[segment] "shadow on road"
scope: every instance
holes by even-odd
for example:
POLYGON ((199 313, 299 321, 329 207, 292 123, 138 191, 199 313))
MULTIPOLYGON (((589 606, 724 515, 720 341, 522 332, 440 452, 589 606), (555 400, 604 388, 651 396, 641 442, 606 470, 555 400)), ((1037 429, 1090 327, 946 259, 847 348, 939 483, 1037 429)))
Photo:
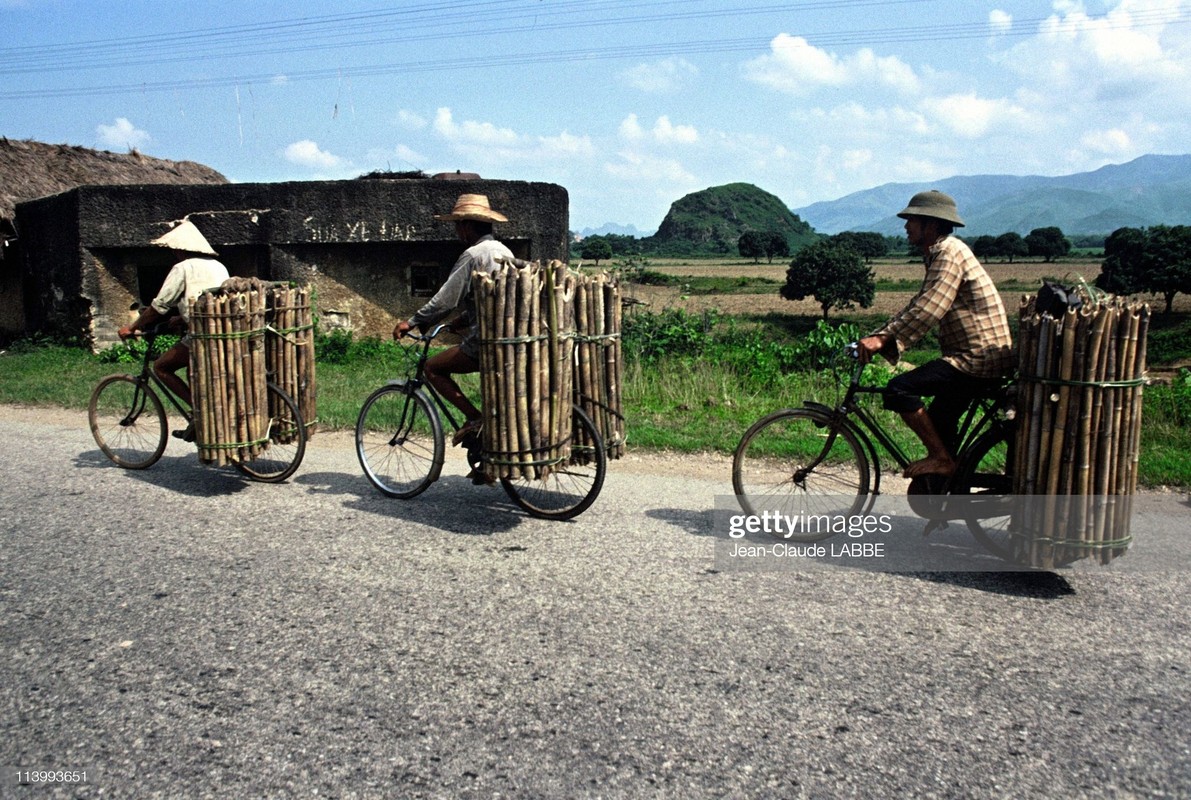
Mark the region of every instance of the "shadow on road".
POLYGON ((125 474, 128 478, 178 493, 196 497, 226 497, 244 490, 250 479, 236 471, 233 466, 215 467, 202 465, 193 453, 187 456, 164 456, 152 466, 142 470, 126 469, 113 463, 99 449, 79 453, 74 460, 75 467, 85 469, 109 469, 125 474))
POLYGON ((446 476, 437 481, 421 494, 409 500, 387 497, 376 490, 364 476, 332 472, 300 473, 291 480, 307 488, 312 493, 343 497, 346 508, 390 518, 431 526, 448 532, 469 535, 490 535, 516 529, 527 516, 510 501, 499 486, 476 486, 463 476, 446 476))

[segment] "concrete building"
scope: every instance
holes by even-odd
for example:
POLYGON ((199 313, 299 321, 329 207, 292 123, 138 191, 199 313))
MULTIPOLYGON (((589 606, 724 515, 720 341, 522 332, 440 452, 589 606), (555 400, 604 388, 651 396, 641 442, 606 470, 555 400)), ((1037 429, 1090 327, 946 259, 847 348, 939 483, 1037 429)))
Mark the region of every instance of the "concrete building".
POLYGON ((521 259, 567 259, 568 199, 565 188, 553 184, 481 179, 461 174, 428 178, 364 178, 347 181, 240 184, 82 186, 15 205, 14 238, 7 242, 0 293, 0 333, 46 333, 80 337, 98 349, 116 341, 116 330, 130 318, 130 307, 152 300, 172 262, 167 251, 147 245, 178 220, 189 217, 218 252, 232 275, 312 284, 316 293, 316 313, 322 329, 344 328, 362 336, 388 336, 397 320, 411 314, 436 290, 463 249, 451 223, 435 221, 432 215, 447 213, 460 193, 483 193, 511 222, 496 226, 495 234, 521 259))

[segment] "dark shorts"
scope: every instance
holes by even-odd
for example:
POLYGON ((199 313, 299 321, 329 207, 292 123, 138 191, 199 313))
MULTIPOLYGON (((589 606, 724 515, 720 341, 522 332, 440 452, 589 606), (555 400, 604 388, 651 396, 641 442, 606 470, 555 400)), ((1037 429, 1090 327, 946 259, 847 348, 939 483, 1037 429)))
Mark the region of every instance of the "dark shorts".
POLYGON ((986 396, 999 387, 1000 381, 978 378, 966 374, 941 359, 936 359, 912 370, 898 375, 889 381, 883 403, 884 408, 900 413, 914 412, 924 407, 923 396, 933 397, 928 412, 935 427, 949 448, 954 453, 958 422, 974 398, 986 396))

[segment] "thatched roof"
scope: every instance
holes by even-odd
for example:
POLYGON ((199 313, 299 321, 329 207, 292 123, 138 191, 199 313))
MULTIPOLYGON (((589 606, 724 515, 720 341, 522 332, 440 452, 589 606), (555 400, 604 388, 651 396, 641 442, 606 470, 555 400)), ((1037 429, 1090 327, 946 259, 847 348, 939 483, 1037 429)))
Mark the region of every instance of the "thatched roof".
POLYGON ((27 140, 16 141, 0 137, 0 219, 13 219, 17 203, 59 193, 81 185, 144 184, 221 184, 229 182, 223 175, 201 164, 187 161, 176 162, 145 156, 135 151, 127 154, 120 154, 64 144, 56 145, 27 140))

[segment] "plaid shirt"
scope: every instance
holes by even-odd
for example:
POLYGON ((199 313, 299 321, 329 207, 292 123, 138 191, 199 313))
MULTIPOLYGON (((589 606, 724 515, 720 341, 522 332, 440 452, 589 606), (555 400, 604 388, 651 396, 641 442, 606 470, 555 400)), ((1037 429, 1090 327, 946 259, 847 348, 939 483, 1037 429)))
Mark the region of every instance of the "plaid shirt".
POLYGON ((937 323, 942 359, 964 373, 979 378, 997 378, 1011 373, 1015 365, 1015 356, 1005 309, 994 283, 967 245, 954 236, 946 236, 932 246, 924 260, 926 272, 922 286, 911 302, 874 334, 889 337, 882 353, 894 364, 903 352, 920 339, 937 323))

